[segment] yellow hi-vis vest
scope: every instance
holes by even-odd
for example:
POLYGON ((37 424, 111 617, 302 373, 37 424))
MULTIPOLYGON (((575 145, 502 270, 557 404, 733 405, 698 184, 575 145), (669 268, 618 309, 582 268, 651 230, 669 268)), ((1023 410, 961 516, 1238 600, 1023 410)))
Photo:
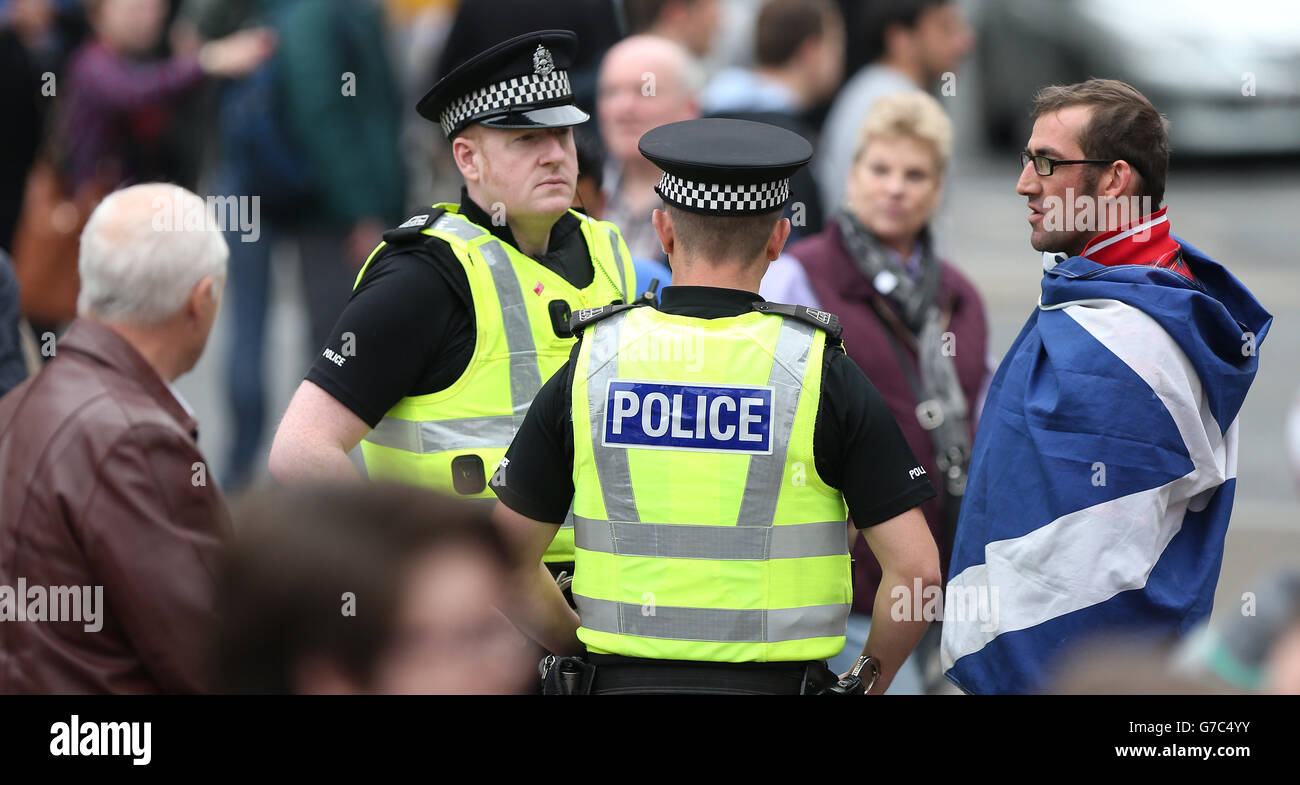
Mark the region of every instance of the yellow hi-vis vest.
MULTIPOLYGON (((540 387, 566 362, 576 338, 557 336, 549 304, 561 298, 573 311, 632 299, 635 275, 630 253, 616 226, 575 212, 594 267, 593 283, 581 289, 459 214, 457 204, 437 204, 444 212, 420 233, 446 241, 465 270, 472 296, 476 332, 473 356, 462 375, 449 388, 433 393, 402 398, 361 442, 367 476, 420 485, 464 498, 495 499, 486 482, 495 472, 540 387), (463 473, 458 482, 452 471, 463 473)), ((566 523, 548 550, 545 561, 573 561, 572 521, 566 523)), ((354 287, 359 285, 382 243, 359 272, 354 287)))
POLYGON ((815 422, 819 403, 826 334, 811 323, 759 311, 730 318, 704 319, 663 313, 648 307, 633 307, 586 326, 573 371, 575 578, 572 589, 581 621, 577 634, 591 652, 657 659, 728 662, 821 660, 843 649, 852 594, 845 499, 818 476, 813 451, 815 422))

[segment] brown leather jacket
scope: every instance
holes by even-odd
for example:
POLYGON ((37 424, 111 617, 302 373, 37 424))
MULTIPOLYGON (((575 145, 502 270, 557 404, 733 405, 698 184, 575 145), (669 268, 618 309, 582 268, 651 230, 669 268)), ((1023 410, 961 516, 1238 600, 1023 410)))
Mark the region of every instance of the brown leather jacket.
POLYGON ((146 360, 128 343, 104 325, 83 318, 74 322, 56 348, 56 358, 39 374, 0 399, 0 693, 139 693, 204 691, 204 639, 212 623, 215 564, 232 530, 225 504, 197 446, 197 425, 146 360), (67 590, 50 587, 91 587, 77 592, 83 604, 79 620, 68 620, 78 604, 67 590), (27 598, 13 596, 25 584, 27 598))

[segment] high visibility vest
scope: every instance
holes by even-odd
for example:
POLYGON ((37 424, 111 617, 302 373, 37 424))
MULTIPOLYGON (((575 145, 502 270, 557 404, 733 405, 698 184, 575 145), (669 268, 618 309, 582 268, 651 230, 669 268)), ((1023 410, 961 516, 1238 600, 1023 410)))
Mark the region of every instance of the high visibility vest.
POLYGON ((815 326, 794 318, 755 312, 731 318, 699 319, 642 307, 622 310, 586 327, 574 368, 571 401, 574 436, 574 498, 576 573, 572 589, 581 621, 578 636, 592 652, 644 658, 728 662, 815 661, 833 656, 843 649, 852 595, 846 507, 842 494, 819 478, 813 452, 815 422, 820 398, 826 334, 815 326))
MULTIPOLYGON (((361 442, 367 476, 420 485, 464 498, 495 500, 489 484, 539 388, 568 360, 575 338, 557 335, 550 303, 562 299, 572 310, 632 301, 635 274, 630 254, 616 226, 575 212, 595 270, 591 284, 581 289, 459 214, 457 204, 438 204, 445 212, 420 233, 446 241, 465 270, 472 297, 476 332, 473 356, 464 372, 451 386, 438 392, 402 398, 361 442)), ((573 561, 573 532, 571 520, 567 521, 546 553, 545 561, 573 561)), ((359 272, 354 287, 359 285, 370 264, 385 244, 379 245, 359 272)))

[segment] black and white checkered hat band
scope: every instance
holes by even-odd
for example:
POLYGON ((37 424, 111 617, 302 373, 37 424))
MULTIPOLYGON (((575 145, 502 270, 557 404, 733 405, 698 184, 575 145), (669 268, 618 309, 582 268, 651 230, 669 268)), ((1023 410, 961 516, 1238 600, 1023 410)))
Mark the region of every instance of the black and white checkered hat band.
POLYGON ((784 205, 790 196, 789 178, 763 183, 744 185, 726 185, 695 182, 664 173, 658 188, 659 194, 670 203, 686 208, 720 213, 749 214, 759 214, 772 211, 784 205))
POLYGON ((557 70, 545 75, 530 74, 499 82, 474 91, 450 103, 440 116, 440 123, 446 136, 467 120, 474 120, 490 114, 498 114, 512 106, 531 105, 550 100, 572 97, 572 92, 567 71, 557 70))

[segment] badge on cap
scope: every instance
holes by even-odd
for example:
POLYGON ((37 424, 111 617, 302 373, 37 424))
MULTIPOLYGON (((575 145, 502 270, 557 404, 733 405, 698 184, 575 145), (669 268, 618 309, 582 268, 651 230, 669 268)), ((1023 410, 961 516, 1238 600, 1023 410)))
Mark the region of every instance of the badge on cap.
POLYGON ((549 75, 554 69, 554 61, 549 50, 542 45, 539 45, 533 55, 534 72, 536 75, 543 76, 549 75))
POLYGON ((499 129, 528 129, 564 127, 579 124, 589 119, 587 114, 576 106, 568 74, 577 48, 577 35, 567 30, 543 30, 517 36, 494 46, 457 65, 440 79, 416 105, 421 116, 440 124, 448 140, 470 125, 476 124, 499 129))

